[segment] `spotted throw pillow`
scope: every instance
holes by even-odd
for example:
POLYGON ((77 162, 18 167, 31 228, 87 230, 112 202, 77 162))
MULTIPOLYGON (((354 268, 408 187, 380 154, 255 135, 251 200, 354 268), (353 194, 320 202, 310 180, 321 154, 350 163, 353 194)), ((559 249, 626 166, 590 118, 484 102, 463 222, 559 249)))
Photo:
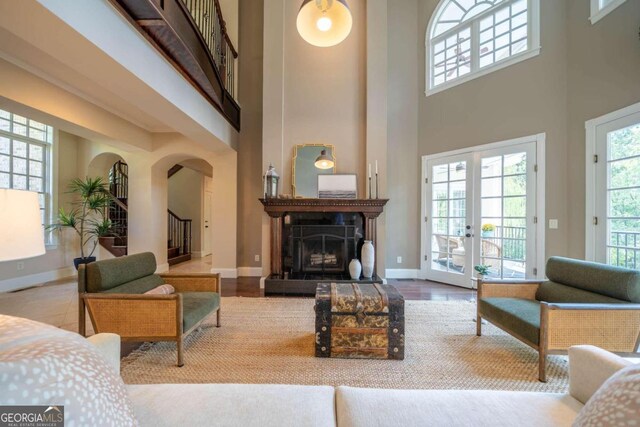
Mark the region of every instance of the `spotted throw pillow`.
POLYGON ((626 367, 616 373, 603 384, 587 402, 578 415, 572 426, 577 427, 604 426, 640 426, 640 364, 635 364, 626 367))
POLYGON ((175 293, 175 289, 172 285, 168 284, 163 284, 148 291, 144 293, 147 294, 151 294, 166 295, 175 293))
POLYGON ((56 407, 64 405, 65 426, 137 426, 123 381, 113 370, 92 345, 79 335, 47 325, 21 318, 0 315, 0 405, 44 405, 56 407))

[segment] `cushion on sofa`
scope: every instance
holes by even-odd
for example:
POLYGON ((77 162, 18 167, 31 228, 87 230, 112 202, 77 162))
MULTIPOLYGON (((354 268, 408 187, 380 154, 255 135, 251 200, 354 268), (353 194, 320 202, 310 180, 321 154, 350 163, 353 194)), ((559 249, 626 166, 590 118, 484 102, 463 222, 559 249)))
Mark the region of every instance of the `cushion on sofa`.
POLYGON ((218 293, 210 292, 182 292, 183 302, 183 331, 186 332, 194 326, 201 320, 215 310, 220 306, 220 296, 218 293))
POLYGON ((640 303, 640 271, 633 270, 592 262, 560 257, 550 257, 546 265, 546 276, 552 281, 576 288, 631 302, 640 303))
POLYGON ((583 405, 570 396, 565 394, 501 391, 431 390, 393 390, 354 388, 341 386, 336 389, 336 409, 338 426, 355 427, 400 426, 406 427, 431 426, 489 426, 493 427, 558 426, 569 426, 583 405))
POLYGON ((540 306, 538 301, 516 298, 483 298, 478 301, 481 312, 490 320, 514 332, 523 338, 534 344, 538 344, 539 340, 540 318, 540 306))
POLYGON ((156 288, 164 283, 162 278, 157 275, 153 274, 126 283, 109 289, 104 291, 104 293, 111 293, 134 294, 143 294, 152 289, 156 288))
POLYGON ((536 300, 541 301, 559 303, 600 303, 629 304, 629 302, 600 294, 550 281, 541 283, 536 293, 536 300))
POLYGON ((101 356, 93 345, 79 335, 52 326, 21 318, 0 315, 0 405, 27 405, 64 406, 64 425, 91 426, 111 426, 115 425, 130 426, 138 425, 134 417, 131 403, 122 380, 109 363, 101 356))
POLYGON ((154 274, 156 269, 156 262, 154 254, 150 252, 146 252, 113 259, 103 260, 92 263, 86 265, 87 292, 102 292, 123 284, 154 274))
POLYGON ((331 427, 336 425, 334 406, 334 387, 322 386, 227 384, 155 384, 153 385, 128 385, 127 390, 133 403, 134 411, 141 425, 147 425, 156 427, 173 426, 218 426, 303 427, 331 427))

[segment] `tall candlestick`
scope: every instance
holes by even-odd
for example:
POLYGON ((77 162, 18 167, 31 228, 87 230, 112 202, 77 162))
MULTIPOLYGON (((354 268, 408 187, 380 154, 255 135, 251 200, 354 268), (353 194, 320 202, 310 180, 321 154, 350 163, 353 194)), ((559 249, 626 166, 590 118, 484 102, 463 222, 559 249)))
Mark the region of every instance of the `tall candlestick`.
POLYGON ((377 171, 376 170, 375 179, 375 183, 376 189, 375 194, 375 198, 378 199, 379 192, 378 175, 377 171))
POLYGON ((370 178, 372 177, 371 164, 369 164, 368 167, 368 177, 370 178))
POLYGON ((375 172, 377 176, 378 173, 378 162, 376 159, 375 164, 375 172))
POLYGON ((368 179, 369 185, 369 199, 373 198, 372 197, 372 179, 370 175, 368 179))

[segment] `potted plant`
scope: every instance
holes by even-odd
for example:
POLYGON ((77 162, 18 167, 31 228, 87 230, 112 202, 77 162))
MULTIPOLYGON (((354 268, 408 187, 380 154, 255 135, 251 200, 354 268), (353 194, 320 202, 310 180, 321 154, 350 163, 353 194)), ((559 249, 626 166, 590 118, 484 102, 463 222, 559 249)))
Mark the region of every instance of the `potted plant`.
POLYGON ((479 280, 484 278, 484 276, 488 275, 490 270, 490 266, 488 265, 477 265, 473 267, 475 268, 473 269, 477 272, 479 280))
POLYGON ((483 224, 481 228, 482 230, 482 237, 493 237, 496 228, 494 224, 486 223, 488 224, 483 224))
POLYGON ((87 177, 84 179, 76 178, 68 185, 69 193, 76 194, 78 199, 73 203, 73 208, 68 213, 61 207, 57 216, 58 222, 47 227, 52 230, 61 230, 67 228, 73 229, 80 238, 80 257, 73 260, 76 270, 80 264, 86 264, 97 260, 93 255, 97 246, 99 237, 113 234, 113 225, 106 213, 112 197, 104 180, 100 177, 93 178, 87 177))

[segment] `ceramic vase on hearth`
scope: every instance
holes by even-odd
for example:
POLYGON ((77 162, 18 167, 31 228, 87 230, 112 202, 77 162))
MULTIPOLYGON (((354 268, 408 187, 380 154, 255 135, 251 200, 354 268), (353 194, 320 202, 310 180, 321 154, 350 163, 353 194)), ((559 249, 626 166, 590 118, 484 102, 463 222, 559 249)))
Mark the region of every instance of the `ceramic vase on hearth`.
POLYGON ((362 274, 364 278, 368 279, 372 278, 373 274, 375 258, 375 251, 371 240, 365 240, 362 248, 361 255, 362 270, 362 274))
POLYGON ((352 259, 349 265, 349 270, 351 279, 354 280, 360 280, 360 278, 362 270, 362 266, 359 260, 356 258, 357 259, 352 259))

